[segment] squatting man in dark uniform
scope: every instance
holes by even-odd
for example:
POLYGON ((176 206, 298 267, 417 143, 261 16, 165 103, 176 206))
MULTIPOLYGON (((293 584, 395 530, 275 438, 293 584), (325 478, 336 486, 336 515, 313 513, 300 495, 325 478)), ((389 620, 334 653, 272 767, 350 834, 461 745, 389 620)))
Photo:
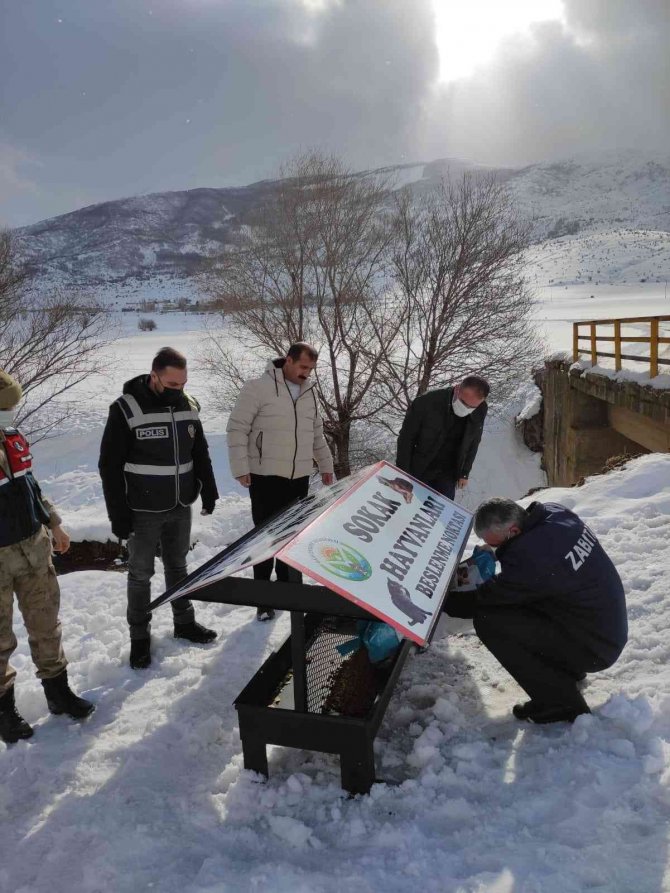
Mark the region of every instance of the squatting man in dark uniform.
MULTIPOLYGON (((135 669, 147 668, 151 662, 150 637, 150 586, 157 548, 160 543, 167 589, 187 576, 186 556, 191 542, 191 506, 200 494, 203 514, 212 514, 218 496, 207 443, 199 416, 199 403, 183 390, 187 380, 187 361, 183 355, 171 347, 164 347, 155 355, 150 374, 137 376, 124 384, 122 396, 111 404, 100 450, 99 467, 107 509, 114 535, 128 541, 129 559, 127 593, 127 615, 131 640, 130 665, 135 669)), ((174 636, 195 643, 210 643, 218 634, 196 622, 192 604, 186 597, 171 601, 174 623, 174 636)))
POLYGON ((587 674, 603 670, 615 664, 627 640, 627 616, 624 589, 617 570, 592 531, 576 514, 559 504, 533 502, 526 510, 510 499, 492 499, 480 505, 475 517, 475 533, 494 549, 502 571, 472 592, 453 592, 448 595, 445 610, 450 616, 472 618, 477 636, 530 697, 530 701, 513 707, 516 718, 538 723, 574 720, 578 715, 591 712, 577 685, 587 674))
POLYGON ((0 368, 0 739, 9 744, 31 737, 34 729, 20 716, 15 703, 14 685, 16 673, 8 662, 17 644, 12 621, 14 593, 26 627, 32 659, 43 687, 50 712, 81 719, 93 712, 95 705, 72 692, 69 686, 59 620, 60 590, 51 558, 52 547, 61 554, 68 550, 70 541, 55 507, 43 496, 32 471, 32 457, 28 441, 15 426, 15 411, 23 395, 20 384, 0 368))
MULTIPOLYGON (((314 462, 318 465, 323 484, 333 483, 333 460, 325 438, 311 374, 316 366, 318 354, 312 346, 301 342, 291 345, 286 357, 269 360, 263 376, 245 382, 229 418, 227 429, 229 461, 232 474, 243 487, 249 488, 253 522, 259 525, 298 498, 307 495, 314 462)), ((278 581, 301 580, 301 574, 277 559, 276 576, 278 581)), ((253 566, 254 579, 270 580, 275 559, 270 559, 253 566)), ((258 620, 272 619, 273 610, 258 608, 258 620)))
POLYGON ((396 465, 448 498, 453 500, 457 486, 460 490, 467 486, 469 475, 477 453, 488 408, 486 401, 490 390, 488 381, 473 375, 465 377, 459 385, 428 392, 417 397, 408 409, 398 438, 396 465))

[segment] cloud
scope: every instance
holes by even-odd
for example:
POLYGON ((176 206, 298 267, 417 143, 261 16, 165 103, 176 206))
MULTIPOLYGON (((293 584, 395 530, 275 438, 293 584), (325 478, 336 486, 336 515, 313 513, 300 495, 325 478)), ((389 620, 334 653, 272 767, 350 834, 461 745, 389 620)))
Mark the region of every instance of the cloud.
POLYGON ((37 184, 29 175, 27 169, 40 165, 39 161, 28 153, 7 143, 0 142, 0 204, 19 196, 27 194, 34 195, 39 191, 37 184))
POLYGON ((456 154, 493 164, 519 165, 580 152, 625 147, 645 149, 667 148, 670 136, 670 73, 667 48, 670 43, 670 5, 664 0, 645 0, 632 4, 624 0, 565 0, 565 22, 536 24, 528 35, 511 38, 502 43, 494 59, 471 77, 439 89, 424 119, 423 142, 429 154, 456 154))
POLYGON ((29 4, 9 4, 0 38, 0 80, 11 92, 12 102, 2 117, 8 146, 23 146, 27 155, 6 153, 0 158, 6 214, 22 222, 72 210, 81 194, 94 200, 197 186, 232 186, 271 176, 292 153, 314 146, 338 153, 357 169, 455 155, 496 165, 519 165, 591 149, 666 146, 670 135, 668 54, 670 7, 666 0, 565 0, 563 22, 546 22, 502 43, 494 58, 470 77, 445 85, 439 83, 439 61, 435 38, 434 0, 151 0, 116 0, 110 5, 81 0, 63 0, 56 16, 51 0, 34 0, 29 4), (30 166, 36 157, 49 160, 38 179, 30 166))

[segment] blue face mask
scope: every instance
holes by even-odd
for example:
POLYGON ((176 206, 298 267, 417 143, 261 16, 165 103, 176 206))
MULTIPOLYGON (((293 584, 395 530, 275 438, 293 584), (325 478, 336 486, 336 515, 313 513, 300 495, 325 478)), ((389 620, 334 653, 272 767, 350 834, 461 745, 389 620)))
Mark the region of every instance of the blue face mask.
POLYGON ((0 410, 0 428, 13 428, 16 414, 15 408, 10 410, 0 410))

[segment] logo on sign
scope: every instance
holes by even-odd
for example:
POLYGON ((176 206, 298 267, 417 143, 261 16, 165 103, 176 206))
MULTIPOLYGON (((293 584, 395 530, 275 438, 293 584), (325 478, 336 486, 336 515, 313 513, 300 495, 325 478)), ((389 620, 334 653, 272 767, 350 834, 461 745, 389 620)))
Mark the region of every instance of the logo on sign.
POLYGON ((308 550, 311 557, 324 569, 334 575, 347 580, 358 582, 369 579, 372 574, 372 567, 366 558, 359 551, 348 545, 335 540, 327 539, 320 539, 311 543, 308 550))
POLYGON ((154 426, 156 427, 137 428, 137 439, 148 439, 169 438, 167 426, 154 426))

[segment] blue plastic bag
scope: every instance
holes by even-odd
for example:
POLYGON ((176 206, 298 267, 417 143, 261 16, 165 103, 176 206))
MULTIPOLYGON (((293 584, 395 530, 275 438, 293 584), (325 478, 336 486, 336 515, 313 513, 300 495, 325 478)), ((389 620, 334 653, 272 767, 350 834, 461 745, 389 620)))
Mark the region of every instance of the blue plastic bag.
POLYGON ((496 561, 494 556, 490 551, 479 546, 475 546, 472 554, 472 558, 483 580, 485 581, 491 578, 495 575, 496 567, 496 561))
POLYGON ((349 641, 337 646, 338 652, 344 656, 358 650, 362 646, 366 648, 371 663, 379 663, 392 655, 398 648, 402 639, 399 633, 390 625, 380 621, 361 621, 356 622, 357 636, 349 641))

